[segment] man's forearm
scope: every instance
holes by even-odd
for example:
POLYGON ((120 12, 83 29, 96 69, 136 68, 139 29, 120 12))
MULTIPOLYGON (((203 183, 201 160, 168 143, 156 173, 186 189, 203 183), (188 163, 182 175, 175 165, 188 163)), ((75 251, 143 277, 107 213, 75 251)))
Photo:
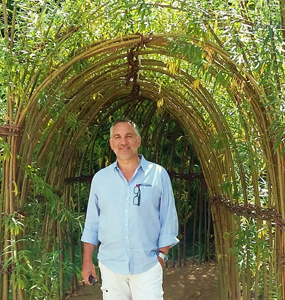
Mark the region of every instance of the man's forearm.
POLYGON ((95 247, 95 245, 88 243, 84 243, 83 258, 82 272, 82 276, 83 280, 86 285, 91 285, 90 279, 90 275, 96 279, 97 278, 95 269, 92 258, 95 247))
POLYGON ((87 263, 92 261, 93 253, 96 246, 92 244, 88 243, 84 243, 83 259, 83 263, 86 262, 87 262, 87 263))

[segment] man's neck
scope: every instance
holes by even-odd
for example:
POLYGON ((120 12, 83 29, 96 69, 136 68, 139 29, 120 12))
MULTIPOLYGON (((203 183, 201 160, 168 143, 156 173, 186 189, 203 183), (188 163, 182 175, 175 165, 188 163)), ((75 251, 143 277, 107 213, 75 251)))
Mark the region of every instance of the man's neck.
POLYGON ((140 160, 140 157, 138 156, 134 157, 130 158, 132 159, 123 159, 117 158, 117 162, 119 167, 121 170, 123 169, 127 171, 128 170, 132 170, 137 168, 139 164, 140 160))
POLYGON ((124 176, 127 179, 128 183, 131 179, 135 171, 139 165, 140 159, 140 157, 138 156, 128 160, 123 160, 118 158, 117 160, 118 166, 122 172, 124 176))

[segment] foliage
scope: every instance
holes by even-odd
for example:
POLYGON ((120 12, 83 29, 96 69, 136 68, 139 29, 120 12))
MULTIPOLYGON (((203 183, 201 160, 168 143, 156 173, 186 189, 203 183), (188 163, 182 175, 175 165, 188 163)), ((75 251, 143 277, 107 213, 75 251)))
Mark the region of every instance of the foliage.
MULTIPOLYGON (((57 220, 62 227, 66 227, 66 221, 72 219, 74 224, 74 234, 78 236, 82 230, 81 225, 83 221, 83 216, 68 210, 60 197, 54 193, 53 188, 37 176, 37 171, 29 166, 27 168, 27 174, 31 179, 33 194, 30 195, 29 200, 25 205, 24 212, 16 213, 12 216, 5 219, 4 224, 11 233, 13 239, 8 247, 4 248, 2 256, 8 253, 14 253, 3 265, 4 270, 12 270, 11 279, 17 283, 15 288, 26 289, 28 299, 53 299, 57 296, 59 285, 59 265, 62 265, 62 271, 66 277, 65 288, 69 290, 70 284, 69 280, 74 272, 78 272, 73 262, 68 259, 62 261, 60 254, 64 252, 66 257, 68 257, 68 250, 72 245, 68 242, 67 238, 63 249, 56 248, 54 241, 49 253, 47 247, 47 241, 58 238, 50 233, 45 233, 45 236, 42 235, 47 225, 43 220, 45 215, 49 215, 51 219, 57 220), (24 233, 21 239, 17 239, 21 232, 24 233), (26 249, 20 250, 23 243, 26 249), (44 202, 42 202, 42 194, 44 198, 44 202), (25 218, 22 214, 20 213, 25 213, 25 218)), ((77 253, 77 261, 80 260, 78 251, 77 253)))

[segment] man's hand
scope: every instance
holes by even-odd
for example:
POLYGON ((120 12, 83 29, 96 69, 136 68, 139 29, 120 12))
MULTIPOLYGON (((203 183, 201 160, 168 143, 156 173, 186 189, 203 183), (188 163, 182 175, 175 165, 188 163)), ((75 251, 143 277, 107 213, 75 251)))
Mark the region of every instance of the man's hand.
MULTIPOLYGON (((159 248, 159 252, 160 251, 165 254, 168 254, 170 247, 171 246, 165 246, 167 247, 163 247, 159 248)), ((162 267, 163 268, 165 263, 162 259, 162 257, 161 259, 158 255, 158 260, 162 267)))
POLYGON ((95 245, 87 243, 84 243, 83 259, 82 272, 82 277, 85 284, 86 285, 92 285, 89 281, 89 277, 90 275, 94 277, 96 282, 97 280, 97 278, 95 269, 94 265, 92 261, 92 257, 95 247, 95 245))
POLYGON ((95 269, 95 267, 92 262, 90 263, 83 263, 82 272, 82 277, 85 285, 92 285, 89 280, 89 279, 90 274, 93 278, 94 276, 95 281, 97 281, 97 277, 95 269))

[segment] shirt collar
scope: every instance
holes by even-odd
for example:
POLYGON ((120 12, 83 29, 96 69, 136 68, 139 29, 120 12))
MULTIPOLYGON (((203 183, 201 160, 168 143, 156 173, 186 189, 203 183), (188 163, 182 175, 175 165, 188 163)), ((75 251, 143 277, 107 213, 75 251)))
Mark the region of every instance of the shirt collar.
POLYGON ((144 172, 145 172, 145 171, 147 168, 147 162, 143 155, 139 154, 140 160, 139 167, 141 167, 144 172))

